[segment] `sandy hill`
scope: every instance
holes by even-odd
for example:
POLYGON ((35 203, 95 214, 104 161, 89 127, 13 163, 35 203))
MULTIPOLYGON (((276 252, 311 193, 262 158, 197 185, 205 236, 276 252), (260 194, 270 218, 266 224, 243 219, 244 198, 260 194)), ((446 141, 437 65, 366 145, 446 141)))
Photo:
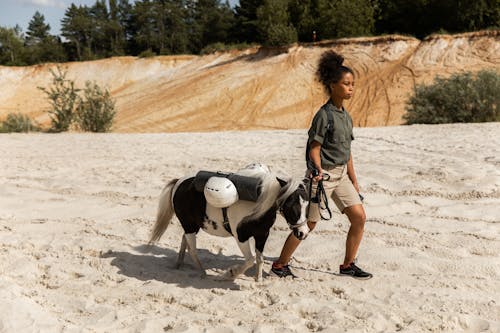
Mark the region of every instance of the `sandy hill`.
MULTIPOLYGON (((343 54, 348 65, 355 70, 357 91, 348 105, 356 126, 380 126, 401 124, 405 102, 416 83, 431 82, 436 75, 446 76, 461 71, 475 71, 487 68, 498 68, 500 63, 500 31, 485 31, 456 35, 434 35, 422 41, 409 37, 397 36, 345 39, 308 45, 294 46, 283 52, 275 50, 257 49, 201 56, 168 56, 145 59, 122 57, 89 62, 70 63, 62 65, 68 72, 68 78, 74 79, 81 88, 88 79, 108 87, 116 100, 117 114, 113 131, 118 132, 165 132, 264 129, 290 129, 307 127, 313 114, 325 99, 321 86, 315 81, 314 72, 318 58, 324 50, 331 48, 343 54)), ((50 121, 45 111, 49 106, 45 96, 37 87, 50 85, 52 64, 27 67, 0 67, 0 119, 12 112, 26 113, 45 125, 50 121)))

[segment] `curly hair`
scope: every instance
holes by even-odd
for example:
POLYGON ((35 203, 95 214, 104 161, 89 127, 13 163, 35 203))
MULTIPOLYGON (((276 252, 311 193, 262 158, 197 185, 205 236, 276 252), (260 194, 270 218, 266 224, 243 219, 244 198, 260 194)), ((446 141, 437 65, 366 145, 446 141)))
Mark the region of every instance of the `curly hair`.
POLYGON ((324 52, 321 56, 318 64, 318 68, 316 74, 318 79, 323 85, 328 92, 330 92, 330 86, 332 83, 336 83, 340 81, 345 73, 350 73, 354 75, 353 69, 343 65, 344 57, 332 50, 329 50, 324 52))

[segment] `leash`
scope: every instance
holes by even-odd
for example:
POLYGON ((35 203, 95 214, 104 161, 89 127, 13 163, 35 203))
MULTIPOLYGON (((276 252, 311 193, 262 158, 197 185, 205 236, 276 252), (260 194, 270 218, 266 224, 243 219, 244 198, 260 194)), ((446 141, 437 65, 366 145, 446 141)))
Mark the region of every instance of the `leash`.
MULTIPOLYGON (((332 213, 328 203, 328 199, 323 183, 323 177, 318 181, 315 195, 312 198, 312 189, 313 181, 312 176, 309 181, 309 201, 307 209, 306 216, 308 219, 310 208, 311 202, 318 203, 320 216, 322 220, 330 220, 332 217, 332 213), (325 217, 321 211, 325 211, 328 213, 328 217, 325 217), (322 206, 322 202, 324 202, 324 206, 322 206)), ((314 176, 314 172, 310 175, 314 176)), ((327 180, 329 179, 329 175, 326 179, 327 180)))

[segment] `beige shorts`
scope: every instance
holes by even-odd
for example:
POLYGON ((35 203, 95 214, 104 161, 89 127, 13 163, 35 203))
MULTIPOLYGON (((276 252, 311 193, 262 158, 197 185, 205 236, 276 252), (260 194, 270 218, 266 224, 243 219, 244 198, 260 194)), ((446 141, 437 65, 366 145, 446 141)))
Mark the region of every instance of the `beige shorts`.
MULTIPOLYGON (((322 173, 329 175, 329 179, 324 179, 323 184, 326 194, 329 197, 334 201, 340 212, 343 213, 344 209, 355 205, 362 204, 359 195, 347 174, 347 165, 343 165, 339 166, 336 166, 329 169, 324 169, 322 173)), ((318 203, 310 202, 308 220, 314 222, 320 221, 321 217, 318 203)), ((312 190, 312 196, 316 195, 317 183, 313 181, 312 190)), ((306 171, 306 177, 309 178, 309 171, 306 171)), ((326 217, 328 214, 324 212, 321 214, 326 217)), ((325 204, 321 203, 323 208, 325 204)))

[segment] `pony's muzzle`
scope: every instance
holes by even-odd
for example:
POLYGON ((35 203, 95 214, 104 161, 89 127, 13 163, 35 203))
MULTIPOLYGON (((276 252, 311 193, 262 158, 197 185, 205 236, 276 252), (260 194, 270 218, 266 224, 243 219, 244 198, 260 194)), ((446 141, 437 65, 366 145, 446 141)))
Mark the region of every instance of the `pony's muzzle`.
POLYGON ((303 225, 293 229, 293 234, 296 238, 300 240, 304 240, 308 235, 310 230, 306 223, 303 225))

